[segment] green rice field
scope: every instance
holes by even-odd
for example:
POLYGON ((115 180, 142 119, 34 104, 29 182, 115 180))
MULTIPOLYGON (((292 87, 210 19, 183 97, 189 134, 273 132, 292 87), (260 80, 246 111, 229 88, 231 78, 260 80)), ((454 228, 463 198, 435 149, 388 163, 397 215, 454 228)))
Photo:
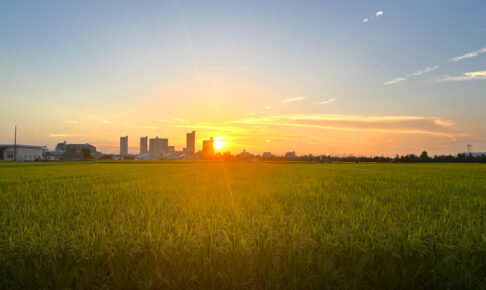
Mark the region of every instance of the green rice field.
POLYGON ((147 162, 11 163, 1 162, 0 167, 0 289, 335 289, 408 289, 413 288, 464 289, 486 289, 486 164, 356 164, 266 163, 147 162))

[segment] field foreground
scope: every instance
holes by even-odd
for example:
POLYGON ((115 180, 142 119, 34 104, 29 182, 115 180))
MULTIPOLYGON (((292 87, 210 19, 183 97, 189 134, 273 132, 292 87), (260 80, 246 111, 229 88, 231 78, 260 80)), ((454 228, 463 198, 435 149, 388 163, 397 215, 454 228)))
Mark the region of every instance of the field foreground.
POLYGON ((0 163, 0 289, 13 288, 31 289, 90 288, 174 288, 255 289, 304 288, 461 288, 480 289, 486 287, 486 166, 478 164, 301 164, 277 163, 116 163, 0 163))

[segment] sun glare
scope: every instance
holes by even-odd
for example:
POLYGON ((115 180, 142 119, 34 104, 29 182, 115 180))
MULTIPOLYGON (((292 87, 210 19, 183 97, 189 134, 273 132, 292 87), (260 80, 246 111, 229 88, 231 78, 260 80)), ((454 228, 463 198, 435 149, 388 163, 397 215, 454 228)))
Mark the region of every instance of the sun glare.
POLYGON ((221 149, 227 144, 229 143, 227 142, 226 142, 220 139, 215 139, 213 145, 215 150, 216 149, 221 149))

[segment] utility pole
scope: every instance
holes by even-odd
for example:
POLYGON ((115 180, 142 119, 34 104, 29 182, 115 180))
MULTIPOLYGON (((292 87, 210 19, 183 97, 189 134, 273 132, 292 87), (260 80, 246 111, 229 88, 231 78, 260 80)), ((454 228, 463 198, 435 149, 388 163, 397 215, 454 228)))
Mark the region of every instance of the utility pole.
POLYGON ((17 135, 17 127, 15 124, 15 129, 14 144, 14 161, 17 161, 17 143, 16 139, 17 135))

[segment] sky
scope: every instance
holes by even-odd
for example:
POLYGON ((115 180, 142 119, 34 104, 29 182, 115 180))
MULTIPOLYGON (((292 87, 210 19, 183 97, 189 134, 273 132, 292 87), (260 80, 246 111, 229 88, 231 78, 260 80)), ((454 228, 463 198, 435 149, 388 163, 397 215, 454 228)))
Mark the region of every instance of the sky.
POLYGON ((427 151, 431 154, 454 154, 466 151, 466 144, 472 144, 475 152, 486 151, 486 12, 486 1, 413 0, 379 1, 285 1, 184 1, 25 1, 3 1, 0 5, 0 143, 13 143, 14 125, 18 126, 18 143, 54 147, 59 142, 94 144, 103 153, 119 153, 119 137, 129 135, 129 152, 138 153, 140 136, 169 138, 169 144, 180 150, 185 146, 185 133, 196 130, 196 149, 200 151, 202 140, 213 136, 228 143, 220 150, 238 153, 244 149, 258 155, 267 150, 278 155, 293 150, 299 155, 314 154, 395 155, 427 151))

